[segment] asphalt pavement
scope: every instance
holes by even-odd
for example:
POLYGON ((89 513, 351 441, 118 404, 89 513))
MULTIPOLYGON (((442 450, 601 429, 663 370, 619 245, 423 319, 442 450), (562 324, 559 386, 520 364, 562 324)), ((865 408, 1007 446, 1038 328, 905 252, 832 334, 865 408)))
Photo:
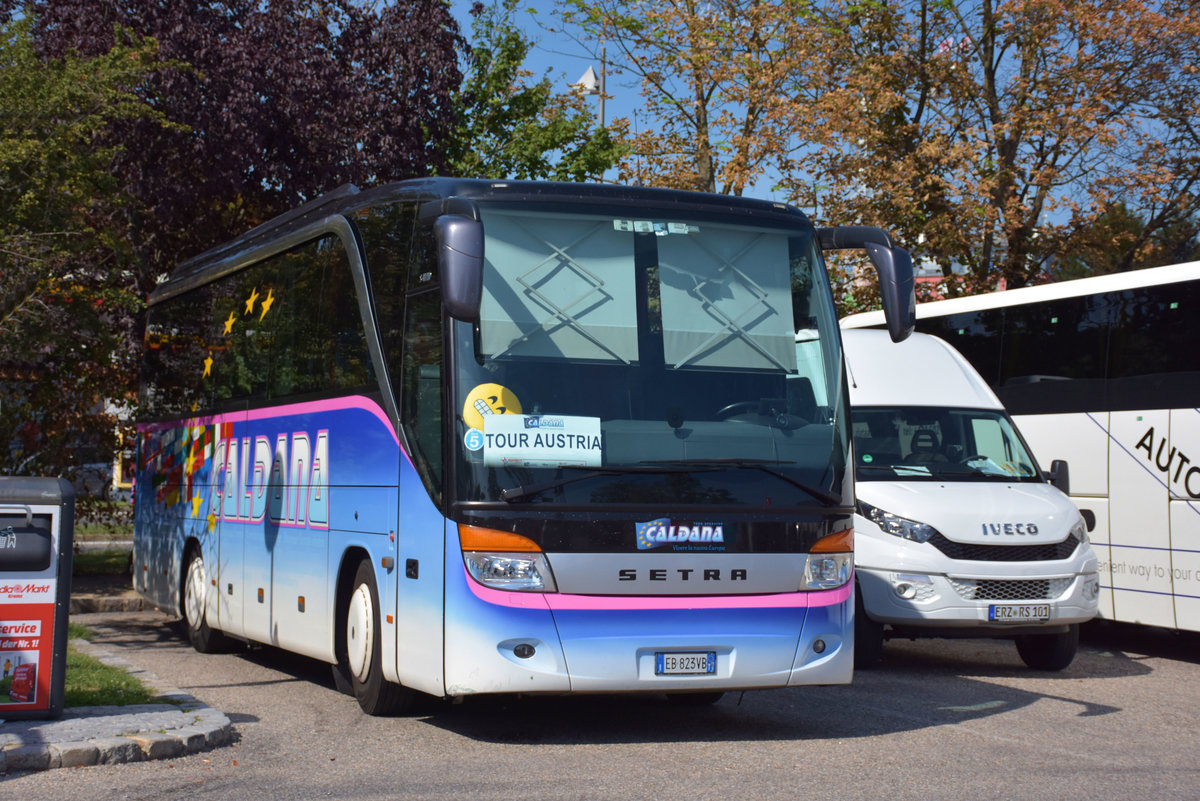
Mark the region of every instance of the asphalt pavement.
MULTIPOLYGON (((173 758, 233 743, 235 735, 228 717, 97 644, 79 638, 71 642, 79 651, 102 662, 125 670, 140 680, 160 702, 145 705, 68 707, 61 718, 49 720, 0 720, 0 775, 91 765, 173 758)), ((109 578, 74 578, 70 613, 138 611, 143 602, 126 582, 109 578)))

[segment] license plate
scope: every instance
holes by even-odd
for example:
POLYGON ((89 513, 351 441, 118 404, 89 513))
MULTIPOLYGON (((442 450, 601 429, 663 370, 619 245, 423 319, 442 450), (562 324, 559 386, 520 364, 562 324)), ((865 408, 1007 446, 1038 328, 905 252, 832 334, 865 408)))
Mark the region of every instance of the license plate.
POLYGON ((712 651, 706 652, 655 652, 655 675, 699 675, 714 674, 716 670, 716 654, 712 651))
POLYGON ((1045 604, 1035 605, 994 605, 989 605, 989 621, 1004 623, 1048 622, 1051 616, 1051 607, 1045 604))

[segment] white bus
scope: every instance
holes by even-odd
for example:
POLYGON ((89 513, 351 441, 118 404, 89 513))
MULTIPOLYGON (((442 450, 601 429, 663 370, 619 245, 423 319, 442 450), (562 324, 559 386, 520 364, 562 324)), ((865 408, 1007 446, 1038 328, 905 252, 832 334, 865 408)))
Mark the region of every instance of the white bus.
MULTIPOLYGON (((1193 631, 1200 631, 1200 261, 1131 272, 921 304, 917 308, 917 330, 941 337, 960 351, 987 380, 1016 421, 1042 464, 1064 458, 1070 466, 1070 495, 1084 513, 1096 516, 1091 543, 1101 562, 1101 618, 1193 631)), ((842 328, 881 326, 882 314, 870 313, 844 318, 842 328)))

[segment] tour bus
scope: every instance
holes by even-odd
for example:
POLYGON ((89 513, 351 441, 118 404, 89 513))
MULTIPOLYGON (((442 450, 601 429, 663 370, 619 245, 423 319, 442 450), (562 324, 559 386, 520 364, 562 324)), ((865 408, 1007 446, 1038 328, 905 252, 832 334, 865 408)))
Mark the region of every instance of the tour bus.
MULTIPOLYGON (((1200 632, 1200 348, 1200 261, 921 304, 917 308, 917 330, 938 336, 957 348, 986 379, 1022 430, 1038 459, 1063 458, 1070 464, 1070 495, 1082 511, 1096 519, 1090 543, 1100 559, 1100 616, 1106 619, 1200 632)), ((847 317, 842 326, 881 326, 881 314, 847 317)))
POLYGON ((856 488, 856 666, 870 666, 882 657, 884 637, 995 637, 1015 639, 1018 656, 1031 668, 1061 671, 1075 659, 1080 625, 1096 616, 1099 585, 1097 559, 1089 547, 1086 521, 1064 492, 1070 479, 1063 461, 1052 462, 1053 484, 1044 477, 1017 429, 994 393, 959 353, 938 338, 917 332, 899 345, 882 349, 888 335, 881 330, 842 330, 849 385, 856 488))
POLYGON ((336 683, 371 714, 403 711, 418 693, 453 699, 484 693, 654 692, 684 703, 711 703, 727 690, 848 682, 853 672, 853 490, 842 352, 822 251, 862 248, 878 270, 893 342, 912 331, 912 262, 879 228, 815 228, 802 213, 783 204, 686 192, 609 186, 437 178, 402 182, 363 191, 346 186, 179 265, 149 299, 139 429, 134 552, 135 588, 156 606, 183 618, 195 649, 208 652, 237 640, 274 645, 331 663, 336 683), (793 333, 801 327, 817 332, 817 358, 798 364, 793 333))

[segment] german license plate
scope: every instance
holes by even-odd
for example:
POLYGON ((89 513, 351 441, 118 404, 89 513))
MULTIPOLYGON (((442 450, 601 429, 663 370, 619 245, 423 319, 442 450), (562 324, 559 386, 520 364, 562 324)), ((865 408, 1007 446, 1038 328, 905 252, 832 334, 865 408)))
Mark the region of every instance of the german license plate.
POLYGON ((705 652, 655 652, 655 675, 699 675, 714 674, 716 670, 716 655, 714 651, 705 652))
POLYGON ((1025 605, 1000 605, 994 604, 989 606, 989 621, 1001 623, 1013 623, 1018 624, 1023 623, 1048 622, 1051 616, 1051 607, 1045 604, 1025 605))

